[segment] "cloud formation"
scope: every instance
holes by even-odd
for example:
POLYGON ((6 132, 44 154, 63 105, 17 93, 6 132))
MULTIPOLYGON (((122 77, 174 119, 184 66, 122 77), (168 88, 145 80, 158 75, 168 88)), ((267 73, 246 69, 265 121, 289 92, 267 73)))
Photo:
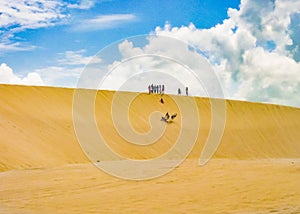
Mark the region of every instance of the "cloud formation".
POLYGON ((228 14, 229 18, 212 28, 208 29, 197 29, 192 23, 188 26, 176 27, 172 27, 167 23, 163 28, 157 27, 154 33, 158 35, 162 35, 174 37, 184 41, 200 49, 214 67, 222 83, 227 97, 230 98, 277 103, 287 105, 293 105, 300 106, 300 98, 298 95, 300 91, 300 64, 296 54, 299 43, 293 35, 299 25, 291 26, 292 21, 300 12, 300 2, 291 0, 264 1, 256 0, 242 0, 239 9, 228 9, 228 14))
MULTIPOLYGON (((8 41, 6 42, 0 43, 0 50, 5 51, 27 51, 32 50, 36 48, 37 47, 33 45, 23 44, 19 42, 12 42, 8 41)), ((0 54, 1 56, 1 51, 0 54)))
POLYGON ((179 87, 183 92, 186 86, 190 87, 190 95, 204 96, 224 98, 218 79, 212 70, 206 59, 193 50, 185 43, 179 40, 170 37, 156 36, 138 36, 129 38, 118 44, 114 43, 102 52, 99 53, 102 58, 109 58, 109 62, 105 61, 96 65, 98 69, 94 70, 92 67, 88 66, 84 75, 81 79, 83 83, 78 87, 88 87, 104 89, 128 91, 142 91, 146 92, 149 84, 164 84, 166 93, 172 94, 176 94, 179 87))
POLYGON ((35 85, 60 86, 61 87, 75 87, 77 81, 80 74, 88 63, 91 64, 100 63, 101 59, 97 57, 91 56, 86 56, 86 50, 82 49, 77 51, 66 51, 62 53, 57 54, 58 57, 55 63, 57 65, 47 66, 49 67, 38 68, 29 73, 25 76, 21 76, 14 73, 13 69, 8 66, 7 64, 3 63, 0 66, 0 84, 12 84, 35 85))
POLYGON ((0 0, 0 44, 1 52, 16 51, 28 51, 36 48, 36 46, 27 43, 15 36, 17 33, 31 29, 47 28, 48 27, 63 24, 72 25, 71 29, 79 31, 91 31, 107 29, 119 27, 123 24, 136 21, 137 17, 133 14, 112 14, 102 15, 87 19, 77 21, 76 16, 71 19, 72 9, 85 10, 90 9, 100 2, 107 1, 107 0, 96 1, 94 0, 80 0, 75 3, 69 3, 65 1, 57 0, 20 0, 16 1, 6 0, 0 0), (74 26, 68 21, 74 22, 74 26))
POLYGON ((74 9, 83 9, 83 10, 92 8, 94 6, 95 2, 94 0, 82 0, 74 4, 69 4, 68 7, 74 9))
POLYGON ((37 1, 33 0, 20 0, 16 1, 4 0, 0 0, 0 34, 1 38, 0 40, 0 44, 2 51, 17 51, 30 50, 35 47, 31 45, 22 44, 15 41, 14 34, 28 29, 35 29, 45 27, 52 26, 57 23, 64 19, 67 15, 63 13, 63 8, 64 6, 62 2, 58 0, 41 0, 37 1))
POLYGON ((89 63, 98 63, 102 60, 101 59, 93 56, 86 56, 82 55, 87 51, 83 49, 76 51, 67 51, 63 53, 60 53, 61 58, 58 59, 58 63, 62 65, 85 65, 89 63))
POLYGON ((25 29, 34 29, 48 26, 53 25, 53 23, 65 17, 61 10, 62 4, 60 1, 38 0, 40 1, 28 0, 12 1, 4 0, 0 2, 0 14, 1 20, 0 27, 4 27, 9 28, 14 31, 19 31, 25 29))
POLYGON ((75 87, 77 81, 80 74, 88 63, 91 64, 100 63, 101 59, 97 57, 91 56, 85 56, 86 50, 82 49, 77 51, 67 51, 58 54, 58 58, 55 65, 50 66, 42 68, 35 69, 34 72, 40 75, 44 81, 46 85, 54 86, 67 87, 75 87))
POLYGON ((102 15, 89 19, 82 20, 77 24, 74 26, 73 30, 78 31, 92 31, 108 29, 119 27, 124 24, 127 23, 133 22, 137 20, 137 17, 133 14, 110 14, 108 15, 102 15))
POLYGON ((60 87, 74 87, 77 81, 78 77, 83 69, 82 67, 75 67, 55 66, 48 66, 50 67, 39 68, 34 70, 34 73, 36 73, 44 80, 45 84, 46 85, 60 87))
POLYGON ((77 9, 86 10, 91 8, 94 7, 95 4, 101 2, 106 1, 108 0, 80 0, 75 3, 73 5, 72 3, 67 5, 67 7, 73 9, 77 9))
POLYGON ((5 84, 11 84, 30 85, 40 85, 40 86, 44 85, 44 83, 39 74, 35 72, 28 73, 26 76, 22 77, 19 76, 15 74, 14 73, 13 71, 7 64, 3 63, 0 66, 0 83, 5 84))

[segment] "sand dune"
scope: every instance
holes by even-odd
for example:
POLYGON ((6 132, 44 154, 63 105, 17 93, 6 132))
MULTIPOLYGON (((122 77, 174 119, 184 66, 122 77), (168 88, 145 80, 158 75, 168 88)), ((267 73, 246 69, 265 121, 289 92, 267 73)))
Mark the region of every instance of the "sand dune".
MULTIPOLYGON (((81 148, 75 134, 72 116, 72 102, 74 90, 58 88, 0 85, 0 152, 0 213, 117 213, 124 212, 151 213, 155 212, 190 213, 300 213, 300 109, 275 105, 234 101, 226 101, 226 126, 220 146, 210 162, 204 166, 198 166, 198 160, 209 133, 211 125, 211 106, 208 98, 195 98, 200 121, 199 131, 193 124, 184 127, 192 133, 198 133, 196 143, 186 161, 170 173, 159 178, 145 181, 127 181, 110 176, 97 168, 90 162, 81 148)), ((122 92, 115 107, 116 115, 120 116, 127 100, 135 97, 131 104, 128 115, 131 125, 137 132, 146 133, 151 130, 151 125, 161 126, 159 115, 168 111, 180 113, 173 123, 167 125, 164 133, 155 143, 148 146, 142 146, 131 144, 121 137, 111 116, 112 100, 116 92, 108 91, 98 91, 95 105, 95 116, 99 131, 105 140, 114 151, 128 158, 135 159, 146 159, 158 157, 172 148, 182 129, 182 118, 190 115, 181 115, 180 110, 174 99, 180 104, 188 105, 194 98, 164 95, 165 104, 159 103, 160 95, 153 95, 122 92), (161 113, 152 115, 153 122, 149 123, 149 116, 156 111, 161 113)), ((119 128, 126 130, 126 125, 123 120, 117 120, 119 128)), ((179 158, 183 156, 181 148, 175 151, 179 158)), ((128 138, 136 136, 129 133, 128 138)))

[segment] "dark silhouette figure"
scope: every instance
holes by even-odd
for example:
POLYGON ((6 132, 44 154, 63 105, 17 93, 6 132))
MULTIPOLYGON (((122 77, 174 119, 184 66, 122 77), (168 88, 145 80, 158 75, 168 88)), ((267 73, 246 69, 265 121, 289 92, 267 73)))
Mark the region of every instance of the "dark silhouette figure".
POLYGON ((177 113, 176 113, 172 115, 171 117, 172 121, 177 115, 177 113))
POLYGON ((165 119, 168 120, 170 116, 168 112, 167 112, 165 116, 165 119))

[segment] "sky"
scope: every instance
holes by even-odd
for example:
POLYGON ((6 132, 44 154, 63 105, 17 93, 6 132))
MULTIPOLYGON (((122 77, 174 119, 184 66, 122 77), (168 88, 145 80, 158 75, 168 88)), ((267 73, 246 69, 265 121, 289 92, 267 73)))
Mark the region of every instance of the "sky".
MULTIPOLYGON (((70 1, 58 0, 0 0, 0 83, 10 84, 39 85, 63 87, 76 87, 86 65, 103 66, 105 49, 112 50, 109 63, 105 63, 105 69, 118 68, 108 75, 104 88, 116 90, 138 70, 147 70, 152 72, 144 73, 127 85, 126 89, 146 91, 149 84, 157 79, 158 84, 172 84, 172 78, 186 81, 181 86, 189 85, 191 95, 202 96, 205 90, 211 89, 220 84, 225 98, 279 104, 300 107, 300 0, 234 0, 230 1, 216 0, 167 0, 163 1, 153 0, 74 0, 70 1), (162 57, 159 62, 153 57, 145 56, 154 53, 180 60, 190 67, 196 67, 196 53, 206 59, 216 76, 214 81, 204 82, 209 79, 208 71, 201 71, 200 75, 204 83, 200 86, 191 76, 182 75, 186 66, 175 64, 162 57), (151 35, 178 39, 172 46, 172 42, 147 39, 151 35), (145 55, 130 61, 124 61, 137 55, 145 55), (159 70, 170 70, 169 73, 159 74, 159 70), (138 45, 139 35, 145 40, 138 45), (115 66, 122 61, 122 66, 115 66), (181 46, 181 42, 188 47, 181 46), (137 36, 137 39, 128 39, 137 36)), ((176 93, 175 86, 169 86, 167 93, 176 93)))

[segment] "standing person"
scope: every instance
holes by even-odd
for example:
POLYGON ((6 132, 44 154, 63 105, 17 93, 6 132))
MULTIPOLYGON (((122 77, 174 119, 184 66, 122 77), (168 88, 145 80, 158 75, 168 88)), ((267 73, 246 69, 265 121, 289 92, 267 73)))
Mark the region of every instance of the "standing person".
POLYGON ((161 85, 159 85, 159 93, 160 95, 162 91, 161 90, 161 85))
POLYGON ((186 96, 188 96, 188 87, 186 87, 186 96))
POLYGON ((148 93, 151 94, 151 87, 152 86, 148 85, 148 93))
POLYGON ((162 94, 164 94, 164 91, 165 89, 164 85, 162 85, 162 94))
POLYGON ((151 84, 151 93, 153 93, 153 84, 151 84))
POLYGON ((181 95, 181 90, 182 89, 178 88, 178 95, 181 95))

